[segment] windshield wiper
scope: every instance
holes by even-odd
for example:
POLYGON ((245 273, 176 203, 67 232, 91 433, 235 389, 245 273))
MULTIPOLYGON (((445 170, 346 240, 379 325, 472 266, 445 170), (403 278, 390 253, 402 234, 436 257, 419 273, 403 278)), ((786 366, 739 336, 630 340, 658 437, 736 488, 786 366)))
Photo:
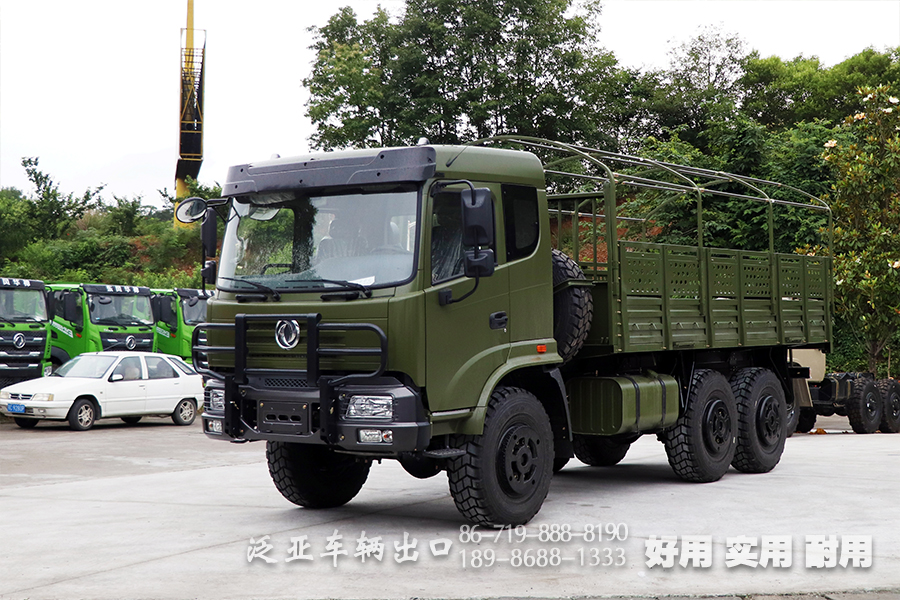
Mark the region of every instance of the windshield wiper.
POLYGON ((11 324, 13 324, 16 322, 4 316, 0 315, 0 320, 2 320, 11 324))
POLYGON ((274 301, 280 301, 281 297, 280 293, 274 289, 268 286, 248 280, 244 279, 239 279, 228 277, 223 276, 219 276, 219 278, 237 282, 242 283, 246 283, 272 295, 274 301))
POLYGON ((338 280, 319 278, 309 279, 286 280, 290 283, 314 282, 329 283, 349 288, 357 291, 367 298, 371 297, 372 293, 370 289, 364 285, 356 282, 352 282, 344 280, 338 280))

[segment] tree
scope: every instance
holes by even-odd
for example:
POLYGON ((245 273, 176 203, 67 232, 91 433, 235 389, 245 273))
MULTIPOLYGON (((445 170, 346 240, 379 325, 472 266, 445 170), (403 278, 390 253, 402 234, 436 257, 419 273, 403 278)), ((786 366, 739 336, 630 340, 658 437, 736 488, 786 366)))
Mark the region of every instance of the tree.
POLYGON ((744 72, 738 83, 742 91, 742 110, 756 121, 767 126, 782 129, 791 127, 796 123, 818 120, 839 122, 847 115, 863 110, 860 97, 856 93, 858 87, 900 83, 900 48, 881 52, 868 48, 830 68, 823 66, 818 58, 800 56, 788 61, 775 56, 762 58, 755 50, 748 55, 744 64, 744 72))
POLYGON ((3 268, 4 262, 12 258, 16 252, 20 249, 30 240, 31 228, 28 218, 28 204, 22 192, 15 188, 1 188, 0 193, 0 238, 0 268, 3 268))
POLYGON ((736 35, 723 33, 714 28, 707 27, 691 40, 670 51, 670 65, 667 71, 658 73, 660 83, 653 103, 659 119, 659 124, 663 131, 678 131, 681 139, 705 151, 709 145, 704 133, 711 124, 727 120, 735 115, 740 102, 740 87, 738 83, 743 73, 743 66, 747 53, 744 42, 736 35))
POLYGON ((861 88, 859 101, 866 109, 847 117, 843 126, 846 138, 826 141, 824 157, 834 170, 835 180, 830 197, 835 222, 833 251, 836 282, 836 311, 849 324, 866 348, 869 370, 875 372, 883 350, 900 328, 900 192, 896 183, 900 180, 900 101, 888 85, 875 88, 861 88))
POLYGON ((86 190, 81 196, 76 196, 72 193, 62 194, 59 190, 59 186, 46 174, 39 170, 39 159, 35 157, 29 158, 22 158, 22 164, 29 179, 35 188, 35 196, 28 200, 27 215, 33 226, 33 237, 37 239, 53 239, 62 236, 68 228, 91 208, 99 204, 99 196, 104 186, 86 190))
POLYGON ((409 144, 424 136, 434 143, 453 143, 507 133, 559 139, 616 150, 647 121, 646 99, 652 94, 649 80, 635 71, 621 70, 614 56, 596 47, 598 1, 589 0, 576 9, 573 0, 468 0, 408 0, 403 14, 395 23, 380 9, 372 19, 360 24, 349 7, 341 10, 322 28, 315 28, 317 57, 310 76, 302 83, 311 90, 307 113, 317 128, 310 142, 319 149, 409 144))

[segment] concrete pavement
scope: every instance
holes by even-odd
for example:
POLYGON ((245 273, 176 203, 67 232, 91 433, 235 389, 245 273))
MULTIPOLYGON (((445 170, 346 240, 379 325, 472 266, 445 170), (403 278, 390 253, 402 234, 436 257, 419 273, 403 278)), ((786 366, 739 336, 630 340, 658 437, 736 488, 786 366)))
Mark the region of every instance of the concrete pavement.
POLYGON ((838 600, 900 599, 900 476, 900 435, 846 433, 846 419, 822 419, 825 435, 796 435, 788 440, 783 461, 770 474, 750 475, 730 471, 720 482, 702 485, 682 483, 670 471, 662 446, 650 436, 636 442, 621 465, 608 469, 589 468, 574 460, 557 476, 542 510, 524 530, 471 531, 455 509, 443 474, 424 481, 413 479, 391 460, 374 466, 362 493, 345 507, 326 511, 301 510, 281 498, 268 477, 262 444, 233 445, 206 440, 198 426, 174 427, 169 420, 148 419, 133 427, 109 420, 86 433, 71 432, 62 424, 42 424, 30 431, 0 423, 0 598, 218 598, 542 598, 704 595, 761 599, 767 594, 817 594, 798 598, 838 600), (727 566, 741 548, 757 556, 756 566, 727 566), (828 563, 829 553, 837 565, 808 569, 805 561, 828 563), (741 536, 749 546, 734 545, 741 536))

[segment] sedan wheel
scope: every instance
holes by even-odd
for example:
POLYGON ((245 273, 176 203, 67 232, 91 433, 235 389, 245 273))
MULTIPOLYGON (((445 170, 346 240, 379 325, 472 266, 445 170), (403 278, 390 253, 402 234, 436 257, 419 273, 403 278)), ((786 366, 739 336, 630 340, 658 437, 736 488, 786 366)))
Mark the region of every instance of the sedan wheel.
POLYGON ((78 431, 84 431, 90 429, 95 422, 96 416, 94 405, 91 401, 84 399, 78 399, 72 406, 69 412, 68 419, 71 429, 78 431))
POLYGON ((177 425, 186 426, 192 424, 196 416, 196 407, 193 400, 189 399, 183 399, 178 404, 172 415, 173 422, 177 425))

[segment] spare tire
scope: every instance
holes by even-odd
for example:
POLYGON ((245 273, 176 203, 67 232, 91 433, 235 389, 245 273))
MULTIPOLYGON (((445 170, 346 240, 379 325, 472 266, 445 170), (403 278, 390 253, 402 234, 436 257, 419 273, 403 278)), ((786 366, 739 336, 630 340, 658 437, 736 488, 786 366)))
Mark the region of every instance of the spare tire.
POLYGON ((552 271, 554 291, 553 304, 554 328, 554 337, 557 342, 557 349, 564 362, 568 362, 581 349, 589 333, 592 316, 592 295, 588 286, 571 286, 556 290, 560 284, 570 280, 586 280, 585 276, 576 262, 561 251, 553 249, 551 253, 552 259, 552 271))

